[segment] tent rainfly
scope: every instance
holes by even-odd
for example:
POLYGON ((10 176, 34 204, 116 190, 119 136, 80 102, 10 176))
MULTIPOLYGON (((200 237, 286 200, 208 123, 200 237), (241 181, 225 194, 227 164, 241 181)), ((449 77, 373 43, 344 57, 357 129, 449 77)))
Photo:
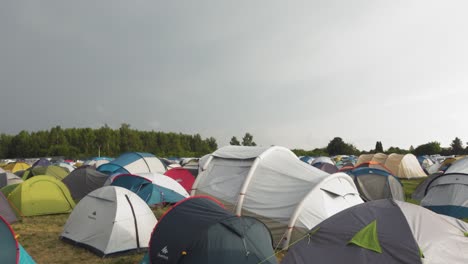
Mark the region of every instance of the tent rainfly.
POLYGON ((115 174, 134 174, 151 172, 155 172, 163 174, 166 170, 166 168, 162 162, 156 157, 152 154, 148 153, 136 152, 129 152, 123 154, 116 159, 110 162, 97 167, 97 170, 110 175, 115 174))
POLYGON ((69 188, 69 189, 72 196, 74 200, 80 200, 89 193, 103 186, 109 176, 96 170, 94 167, 88 166, 83 166, 73 171, 61 181, 69 188))
POLYGON ((388 168, 390 169, 392 174, 400 178, 404 178, 408 179, 415 178, 427 177, 426 173, 424 172, 417 159, 413 154, 405 154, 405 155, 393 153, 389 155, 384 164, 388 168))
POLYGON ((266 148, 262 147, 228 146, 216 150, 205 163, 192 188, 192 195, 208 195, 214 197, 224 203, 227 209, 239 215, 256 217, 267 225, 272 233, 275 244, 281 247, 287 246, 292 238, 305 233, 309 229, 330 216, 346 208, 363 202, 352 179, 344 173, 338 173, 331 175, 299 160, 297 156, 288 149, 278 146, 266 148))

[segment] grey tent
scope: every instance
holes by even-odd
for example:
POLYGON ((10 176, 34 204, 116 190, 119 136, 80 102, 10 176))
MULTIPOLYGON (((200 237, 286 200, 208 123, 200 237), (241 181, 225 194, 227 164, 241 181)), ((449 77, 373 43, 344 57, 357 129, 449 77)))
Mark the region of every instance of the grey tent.
POLYGON ((439 176, 443 174, 442 172, 438 172, 428 176, 427 178, 418 185, 414 191, 411 196, 412 199, 417 201, 421 201, 424 197, 426 193, 427 186, 432 182, 432 180, 439 176))
POLYGON ((4 218, 10 224, 17 221, 17 218, 15 213, 11 207, 9 202, 5 196, 0 191, 0 216, 4 218))
POLYGON ((456 263, 468 263, 468 240, 466 236, 468 231, 468 224, 456 219, 434 213, 420 206, 390 199, 384 199, 361 204, 347 209, 325 220, 313 228, 298 243, 291 247, 288 253, 283 260, 282 264, 299 264, 306 263, 323 264, 352 263, 366 264, 383 263, 417 264, 456 263))
POLYGON ((458 218, 468 218, 468 174, 460 173, 446 173, 435 177, 429 182, 425 190, 424 197, 421 201, 421 206, 423 206, 438 213, 458 218))
POLYGON ((4 173, 0 173, 0 188, 2 188, 9 185, 16 184, 23 182, 23 180, 18 176, 10 172, 2 172, 4 173))
POLYGON ((360 167, 347 172, 354 180, 355 183, 362 198, 367 201, 374 200, 382 199, 391 198, 402 201, 405 199, 403 187, 399 179, 388 172, 383 170, 365 167, 360 167))
POLYGON ((69 189, 73 199, 76 200, 80 200, 89 193, 103 186, 109 175, 97 171, 94 167, 90 166, 84 166, 86 167, 81 167, 75 170, 62 180, 62 181, 69 189))

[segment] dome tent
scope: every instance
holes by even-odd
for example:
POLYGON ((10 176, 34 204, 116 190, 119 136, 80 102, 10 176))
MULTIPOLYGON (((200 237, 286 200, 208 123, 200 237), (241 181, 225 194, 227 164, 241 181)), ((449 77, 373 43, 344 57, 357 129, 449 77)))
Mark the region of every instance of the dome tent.
POLYGON ((0 259, 3 263, 30 264, 35 264, 35 261, 31 257, 25 250, 18 242, 15 234, 13 230, 6 220, 0 215, 0 243, 1 247, 0 254, 0 259))
POLYGON ((9 172, 2 172, 4 173, 0 173, 0 188, 11 185, 16 184, 22 183, 23 181, 21 178, 14 174, 9 172))
POLYGON ((364 168, 357 168, 347 172, 353 179, 361 195, 364 199, 368 201, 381 199, 392 198, 396 200, 404 201, 405 198, 404 193, 403 186, 397 177, 392 175, 386 171, 377 169, 362 167, 364 168))
POLYGON ((54 214, 66 213, 71 212, 75 204, 67 187, 60 181, 51 176, 36 176, 29 179, 18 185, 7 197, 12 204, 14 208, 18 210, 22 216, 30 216, 54 214))
POLYGON ((156 157, 152 154, 148 153, 136 152, 129 152, 123 154, 114 160, 108 163, 99 166, 97 169, 99 171, 110 175, 115 174, 132 174, 141 173, 152 172, 165 173, 166 169, 165 165, 156 157))
POLYGON ((50 165, 48 166, 38 166, 32 167, 26 170, 23 174, 22 179, 26 180, 34 176, 41 175, 45 175, 52 176, 59 180, 62 180, 70 173, 65 169, 56 165, 50 165))
POLYGON ((462 173, 457 173, 447 173, 431 177, 431 180, 427 183, 421 203, 421 206, 425 207, 437 213, 447 215, 458 218, 468 218, 468 174, 462 173))
POLYGON ((69 188, 69 189, 72 196, 74 200, 80 200, 89 193, 103 186, 105 182, 109 176, 96 170, 94 167, 89 166, 85 166, 77 169, 72 172, 61 181, 69 188))
POLYGON ((233 264, 243 263, 248 264, 273 264, 277 263, 276 258, 269 256, 274 256, 271 235, 267 227, 261 222, 251 217, 238 217, 224 209, 221 203, 210 197, 190 197, 178 203, 163 215, 153 231, 147 256, 142 263, 164 263, 169 264, 176 263, 233 264))
POLYGON ((181 185, 171 178, 164 175, 153 173, 152 174, 146 173, 141 175, 123 174, 118 175, 112 179, 111 186, 119 186, 125 188, 134 192, 149 205, 154 205, 164 203, 175 203, 188 197, 189 195, 185 189, 181 185))
POLYGON ((78 204, 70 215, 65 225, 60 238, 66 242, 89 249, 94 253, 103 257, 111 254, 127 252, 134 250, 138 250, 147 248, 151 233, 157 221, 152 211, 144 201, 134 193, 127 189, 115 186, 106 186, 93 191, 83 198, 78 204))
POLYGON ((165 172, 164 175, 170 177, 175 180, 189 192, 191 191, 195 178, 190 172, 189 170, 179 167, 181 168, 173 168, 165 172))
POLYGON ((426 173, 424 172, 417 159, 413 154, 399 154, 393 153, 388 156, 384 164, 388 168, 389 168, 392 174, 400 178, 408 178, 406 179, 416 178, 427 177, 426 173))
POLYGON ((468 263, 468 251, 463 249, 468 248, 468 240, 466 236, 468 231, 468 224, 456 219, 437 214, 417 205, 389 199, 382 199, 354 206, 343 211, 327 219, 311 229, 306 237, 290 248, 281 264, 296 264, 309 263, 312 258, 316 264, 354 263, 367 264, 382 263, 421 264, 458 263, 468 263))
POLYGON ((292 237, 299 235, 326 218, 346 208, 363 202, 351 178, 342 172, 331 175, 299 160, 296 155, 288 149, 281 147, 266 147, 226 146, 215 151, 205 163, 192 188, 192 195, 209 195, 223 202, 228 210, 234 212, 239 215, 255 217, 266 224, 272 233, 275 244, 279 246, 287 246, 292 237))

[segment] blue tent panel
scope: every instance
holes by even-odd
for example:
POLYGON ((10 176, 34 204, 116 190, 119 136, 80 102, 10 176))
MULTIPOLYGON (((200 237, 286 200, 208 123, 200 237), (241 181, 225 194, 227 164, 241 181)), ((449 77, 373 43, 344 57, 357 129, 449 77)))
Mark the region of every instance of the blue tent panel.
POLYGON ((19 246, 20 256, 19 260, 19 264, 36 264, 36 263, 32 258, 20 244, 19 246))
POLYGON ((441 214, 451 216, 457 218, 468 218, 468 207, 449 205, 445 205, 443 206, 424 206, 424 207, 433 211, 439 214, 441 214))

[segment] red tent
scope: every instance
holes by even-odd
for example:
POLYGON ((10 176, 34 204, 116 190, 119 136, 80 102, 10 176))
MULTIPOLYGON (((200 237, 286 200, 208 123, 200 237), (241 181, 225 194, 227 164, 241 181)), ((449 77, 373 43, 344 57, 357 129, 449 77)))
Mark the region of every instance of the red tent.
POLYGON ((189 194, 190 192, 193 184, 195 180, 195 178, 190 172, 190 171, 184 168, 180 167, 176 167, 169 170, 164 173, 164 175, 168 176, 175 180, 186 189, 189 194))

